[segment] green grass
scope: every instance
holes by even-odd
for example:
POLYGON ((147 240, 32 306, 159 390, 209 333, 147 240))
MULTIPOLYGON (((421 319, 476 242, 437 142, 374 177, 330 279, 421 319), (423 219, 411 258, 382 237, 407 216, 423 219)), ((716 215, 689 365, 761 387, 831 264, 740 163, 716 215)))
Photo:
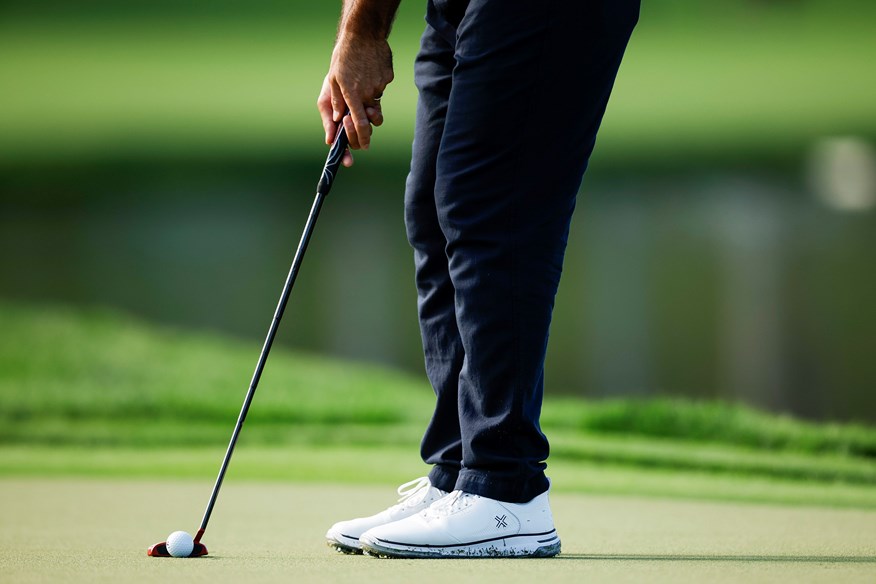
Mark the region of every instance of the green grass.
POLYGON ((580 402, 550 401, 544 415, 544 423, 549 427, 572 429, 603 434, 636 435, 694 441, 723 443, 763 450, 782 451, 786 450, 811 453, 837 453, 872 459, 876 458, 876 432, 862 425, 848 424, 808 424, 790 417, 764 413, 743 406, 711 401, 689 401, 657 399, 648 401, 614 400, 581 407, 580 402))
MULTIPOLYGON (((871 485, 832 480, 826 481, 738 473, 726 474, 694 469, 664 468, 643 468, 618 461, 605 463, 561 458, 551 460, 549 471, 556 492, 656 496, 666 498, 715 500, 814 506, 849 507, 876 509, 876 489, 871 485)), ((400 484, 429 470, 419 459, 415 448, 395 445, 380 447, 293 445, 274 446, 254 445, 245 432, 228 472, 228 481, 371 484, 383 486, 400 484)), ((166 448, 92 448, 0 445, 0 477, 65 477, 163 479, 201 480, 207 487, 214 479, 224 452, 224 447, 166 448)))
MULTIPOLYGON (((202 458, 209 467, 227 442, 258 353, 258 343, 152 326, 110 311, 0 304, 0 455, 0 474, 190 475, 208 470, 189 461, 177 466, 168 461, 189 460, 186 452, 211 452, 202 458)), ((855 425, 818 425, 726 404, 661 400, 596 402, 547 398, 542 423, 552 442, 551 468, 570 477, 567 484, 590 490, 607 476, 643 474, 643 487, 626 487, 634 492, 653 489, 666 494, 682 476, 681 485, 701 483, 705 477, 724 477, 704 492, 724 492, 742 477, 768 484, 841 485, 856 494, 876 486, 876 429, 855 425), (593 478, 592 468, 611 469, 610 473, 593 478)), ((301 471, 275 464, 282 451, 291 459, 325 457, 325 463, 303 465, 314 479, 375 480, 386 474, 384 464, 397 465, 398 479, 421 464, 416 456, 418 442, 432 409, 433 395, 424 379, 379 367, 292 352, 277 346, 271 356, 240 443, 249 450, 266 453, 270 463, 252 463, 250 476, 300 478, 301 471), (367 464, 351 464, 344 458, 362 458, 367 464)))
MULTIPOLYGON (((0 20, 0 86, 4 87, 0 117, 0 158, 6 166, 113 159, 230 157, 248 159, 278 158, 313 150, 322 137, 314 105, 333 41, 337 4, 261 3, 193 3, 186 7, 137 3, 122 9, 115 3, 98 3, 84 11, 57 10, 53 16, 18 7, 0 20)), ((601 168, 624 165, 660 167, 699 162, 796 163, 813 140, 825 135, 850 133, 876 137, 876 121, 870 105, 876 101, 876 81, 868 73, 876 43, 869 24, 876 15, 876 5, 870 2, 809 0, 791 3, 721 3, 712 7, 685 0, 656 5, 645 4, 605 120, 595 161, 601 168)), ((422 6, 412 2, 403 6, 393 34, 397 77, 384 99, 388 123, 378 131, 374 155, 402 160, 408 156, 415 97, 411 65, 422 27, 422 6)))
MULTIPOLYGON (((0 343, 0 409, 3 422, 0 439, 7 442, 106 444, 214 444, 219 436, 214 431, 236 417, 258 353, 258 345, 215 336, 152 328, 109 312, 78 313, 67 309, 3 307, 0 325, 5 332, 0 343)), ((262 378, 257 407, 249 418, 263 440, 270 441, 275 427, 293 425, 332 426, 336 425, 383 426, 423 421, 421 413, 431 400, 428 388, 407 376, 373 366, 350 363, 276 349, 262 378)))

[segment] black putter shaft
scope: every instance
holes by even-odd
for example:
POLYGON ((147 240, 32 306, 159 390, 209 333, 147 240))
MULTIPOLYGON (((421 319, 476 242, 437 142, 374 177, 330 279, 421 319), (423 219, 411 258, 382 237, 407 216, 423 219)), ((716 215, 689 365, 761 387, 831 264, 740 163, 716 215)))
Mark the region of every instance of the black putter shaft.
POLYGON ((316 195, 282 292, 247 393, 241 409, 208 504, 194 542, 199 543, 206 529, 235 446, 253 398, 293 286, 324 200, 331 188, 348 144, 346 132, 341 124, 326 160, 318 186, 316 195))

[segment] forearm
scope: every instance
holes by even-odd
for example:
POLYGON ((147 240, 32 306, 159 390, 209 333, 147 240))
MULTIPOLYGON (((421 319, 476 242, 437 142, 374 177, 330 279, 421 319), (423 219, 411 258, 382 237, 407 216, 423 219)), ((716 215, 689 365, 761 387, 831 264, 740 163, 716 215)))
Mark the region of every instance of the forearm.
POLYGON ((388 39, 400 0, 344 0, 341 16, 338 28, 338 37, 345 35, 363 36, 383 40, 388 39))

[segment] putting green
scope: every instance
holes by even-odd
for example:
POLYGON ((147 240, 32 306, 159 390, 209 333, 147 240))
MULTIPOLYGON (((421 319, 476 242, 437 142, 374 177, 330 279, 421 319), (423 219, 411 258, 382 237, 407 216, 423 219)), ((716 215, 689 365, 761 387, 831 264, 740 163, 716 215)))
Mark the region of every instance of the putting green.
POLYGON ((229 582, 503 582, 727 582, 750 581, 873 582, 876 577, 876 511, 669 500, 654 498, 597 496, 559 493, 552 497, 557 526, 564 543, 562 556, 544 560, 385 560, 336 554, 323 544, 323 532, 334 520, 374 510, 393 501, 391 488, 292 484, 226 483, 205 539, 211 555, 200 559, 147 558, 145 548, 176 529, 195 530, 211 486, 202 482, 62 479, 1 479, 0 490, 0 573, 4 582, 109 582, 164 581, 224 583, 229 582))

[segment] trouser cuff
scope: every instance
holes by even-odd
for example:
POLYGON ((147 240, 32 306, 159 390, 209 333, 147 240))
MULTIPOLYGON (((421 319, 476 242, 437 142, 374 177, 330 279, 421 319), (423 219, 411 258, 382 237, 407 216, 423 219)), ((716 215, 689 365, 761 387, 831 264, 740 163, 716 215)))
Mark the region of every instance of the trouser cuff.
POLYGON ((463 468, 460 472, 454 488, 461 491, 509 503, 526 503, 549 489, 550 482, 542 472, 524 479, 498 476, 492 473, 463 468))
POLYGON ((458 477, 459 471, 442 465, 435 465, 430 472, 428 477, 432 486, 446 492, 450 492, 454 490, 458 477))

